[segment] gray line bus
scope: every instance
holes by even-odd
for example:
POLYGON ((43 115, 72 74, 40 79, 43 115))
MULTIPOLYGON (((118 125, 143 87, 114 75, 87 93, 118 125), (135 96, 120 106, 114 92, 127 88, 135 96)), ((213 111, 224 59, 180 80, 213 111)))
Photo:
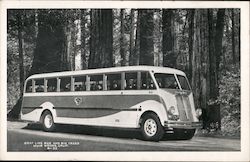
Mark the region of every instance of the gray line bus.
POLYGON ((196 128, 201 128, 201 122, 197 121, 201 111, 195 109, 192 91, 189 83, 184 72, 173 68, 149 66, 128 66, 126 67, 118 67, 84 70, 48 73, 32 75, 26 79, 25 84, 21 113, 21 119, 23 120, 41 123, 45 131, 53 131, 57 124, 69 124, 95 126, 99 126, 140 129, 141 133, 145 140, 158 141, 162 138, 165 133, 173 133, 180 130, 185 134, 187 139, 193 138, 196 128))

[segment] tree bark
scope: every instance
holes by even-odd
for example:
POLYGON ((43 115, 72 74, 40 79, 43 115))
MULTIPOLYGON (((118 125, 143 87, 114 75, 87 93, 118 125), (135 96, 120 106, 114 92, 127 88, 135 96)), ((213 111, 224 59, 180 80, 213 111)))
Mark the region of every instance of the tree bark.
POLYGON ((238 59, 237 60, 240 65, 241 50, 241 41, 240 37, 241 33, 241 14, 240 9, 237 9, 238 11, 237 17, 238 15, 237 19, 238 17, 237 27, 238 31, 237 35, 238 39, 238 59))
POLYGON ((166 66, 175 68, 176 66, 176 61, 177 57, 175 53, 175 47, 174 47, 176 42, 174 34, 174 20, 173 22, 174 16, 174 10, 170 9, 163 9, 162 17, 163 21, 162 25, 163 35, 162 47, 163 55, 163 66, 166 66))
POLYGON ((18 10, 17 12, 17 16, 18 32, 18 44, 19 48, 18 46, 19 60, 19 69, 20 85, 20 94, 22 97, 23 93, 23 90, 25 78, 24 65, 24 46, 23 29, 23 20, 24 22, 23 13, 24 15, 23 10, 18 10))
POLYGON ((210 62, 209 57, 209 38, 208 11, 205 9, 196 9, 194 12, 194 17, 193 28, 195 29, 193 32, 193 37, 192 58, 190 66, 192 63, 192 78, 191 83, 193 89, 196 108, 202 108, 203 114, 203 120, 205 126, 208 120, 207 114, 208 106, 207 108, 207 103, 209 99, 209 89, 208 89, 210 85, 209 82, 210 81, 209 74, 209 66, 210 62))
POLYGON ((192 79, 192 63, 193 47, 193 42, 194 26, 194 15, 195 11, 194 9, 190 9, 189 11, 188 9, 188 13, 189 29, 188 33, 189 35, 188 39, 189 55, 189 72, 188 76, 191 81, 192 79))
POLYGON ((132 65, 139 65, 140 49, 140 38, 141 40, 140 36, 141 24, 140 26, 141 22, 141 13, 138 9, 137 11, 137 15, 136 30, 136 34, 135 47, 135 51, 131 61, 132 63, 132 65))
POLYGON ((125 25, 124 27, 125 23, 124 25, 125 13, 124 15, 125 9, 121 9, 120 12, 120 20, 121 24, 120 31, 120 48, 121 62, 121 66, 126 66, 127 61, 126 57, 125 48, 125 25))
POLYGON ((154 16, 154 30, 153 34, 154 40, 154 66, 162 66, 162 42, 161 44, 162 38, 162 25, 161 27, 162 22, 161 17, 163 16, 161 16, 162 14, 160 9, 155 9, 154 16))
MULTIPOLYGON (((224 26, 224 21, 225 9, 219 9, 219 10, 217 13, 216 30, 215 41, 214 39, 215 47, 216 65, 216 70, 217 72, 215 77, 217 78, 215 80, 218 82, 216 83, 217 87, 213 92, 214 96, 217 98, 219 94, 218 83, 219 74, 218 74, 220 70, 220 65, 222 53, 222 41, 224 26)), ((218 125, 217 129, 220 129, 221 127, 221 120, 220 109, 220 105, 216 104, 218 105, 214 105, 214 109, 213 122, 217 124, 218 125)))
POLYGON ((113 66, 113 57, 112 53, 113 49, 113 16, 112 9, 92 9, 91 12, 91 28, 90 51, 89 68, 98 68, 109 67, 113 66))
POLYGON ((87 69, 88 65, 87 67, 86 51, 86 31, 85 27, 86 23, 86 10, 84 9, 82 10, 81 11, 81 59, 82 67, 83 71, 85 69, 87 69))
POLYGON ((154 10, 140 9, 139 11, 141 15, 140 16, 140 51, 139 64, 142 65, 154 65, 154 41, 153 37, 154 25, 153 17, 154 13, 154 10))
POLYGON ((66 38, 64 39, 66 40, 65 43, 65 48, 66 52, 64 54, 66 55, 62 57, 64 58, 63 61, 64 62, 70 62, 70 64, 67 64, 63 65, 62 63, 62 66, 63 68, 68 70, 72 70, 72 54, 71 56, 73 43, 72 38, 72 31, 73 29, 72 20, 69 18, 66 23, 64 31, 65 35, 66 38), (68 65, 67 67, 63 67, 66 65, 68 65))
POLYGON ((133 61, 135 56, 135 28, 136 30, 135 25, 135 9, 131 9, 130 18, 130 26, 131 24, 130 29, 130 47, 129 60, 129 64, 130 66, 135 64, 134 63, 133 61))
MULTIPOLYGON (((32 67, 29 73, 26 77, 31 76, 29 75, 40 73, 51 72, 62 71, 66 69, 59 65, 61 65, 61 54, 66 50, 62 50, 64 49, 64 37, 65 39, 63 27, 64 27, 64 22, 61 22, 66 18, 62 16, 62 11, 60 10, 39 10, 38 13, 38 33, 36 47, 34 51, 34 56, 32 64, 32 67)), ((9 118, 13 118, 17 119, 19 116, 21 108, 22 102, 22 96, 21 96, 14 107, 12 109, 8 114, 7 117, 9 118)), ((67 68, 67 62, 63 62, 66 66, 67 68)))
POLYGON ((232 18, 232 34, 231 38, 232 42, 232 58, 233 60, 232 61, 235 66, 236 62, 236 58, 235 45, 235 15, 234 17, 235 13, 234 15, 234 9, 231 9, 231 13, 232 17, 231 20, 232 18))

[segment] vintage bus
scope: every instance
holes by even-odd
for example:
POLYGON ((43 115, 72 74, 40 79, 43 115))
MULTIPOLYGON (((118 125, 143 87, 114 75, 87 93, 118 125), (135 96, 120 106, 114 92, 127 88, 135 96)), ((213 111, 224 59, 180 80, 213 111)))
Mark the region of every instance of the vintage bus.
POLYGON ((125 67, 117 67, 76 71, 59 72, 33 75, 26 79, 25 84, 21 113, 21 119, 28 121, 39 122, 42 124, 44 131, 54 131, 56 124, 71 124, 93 126, 100 126, 126 128, 136 128, 140 130, 145 140, 159 141, 165 133, 170 133, 181 132, 187 140, 192 138, 195 132, 196 128, 201 128, 201 123, 197 120, 201 112, 195 109, 191 88, 184 72, 173 68, 149 66, 129 66, 125 67))

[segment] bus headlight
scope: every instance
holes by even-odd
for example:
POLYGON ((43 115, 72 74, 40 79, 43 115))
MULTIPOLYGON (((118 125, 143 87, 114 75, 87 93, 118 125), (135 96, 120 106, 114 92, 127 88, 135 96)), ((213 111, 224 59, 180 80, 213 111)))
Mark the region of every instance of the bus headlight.
POLYGON ((171 106, 168 110, 168 119, 171 120, 175 120, 175 121, 179 119, 179 115, 178 115, 175 107, 173 106, 171 106))
POLYGON ((196 117, 199 118, 202 114, 202 110, 199 108, 197 109, 196 110, 196 117))

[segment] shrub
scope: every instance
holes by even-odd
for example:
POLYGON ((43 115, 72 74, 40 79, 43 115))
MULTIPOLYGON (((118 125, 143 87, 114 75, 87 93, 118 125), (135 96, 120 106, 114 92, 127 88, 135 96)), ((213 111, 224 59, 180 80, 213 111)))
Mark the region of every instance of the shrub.
POLYGON ((223 135, 238 136, 240 135, 240 101, 240 70, 239 66, 232 66, 226 70, 223 71, 220 79, 219 86, 219 95, 216 101, 220 105, 221 111, 221 131, 223 135))

